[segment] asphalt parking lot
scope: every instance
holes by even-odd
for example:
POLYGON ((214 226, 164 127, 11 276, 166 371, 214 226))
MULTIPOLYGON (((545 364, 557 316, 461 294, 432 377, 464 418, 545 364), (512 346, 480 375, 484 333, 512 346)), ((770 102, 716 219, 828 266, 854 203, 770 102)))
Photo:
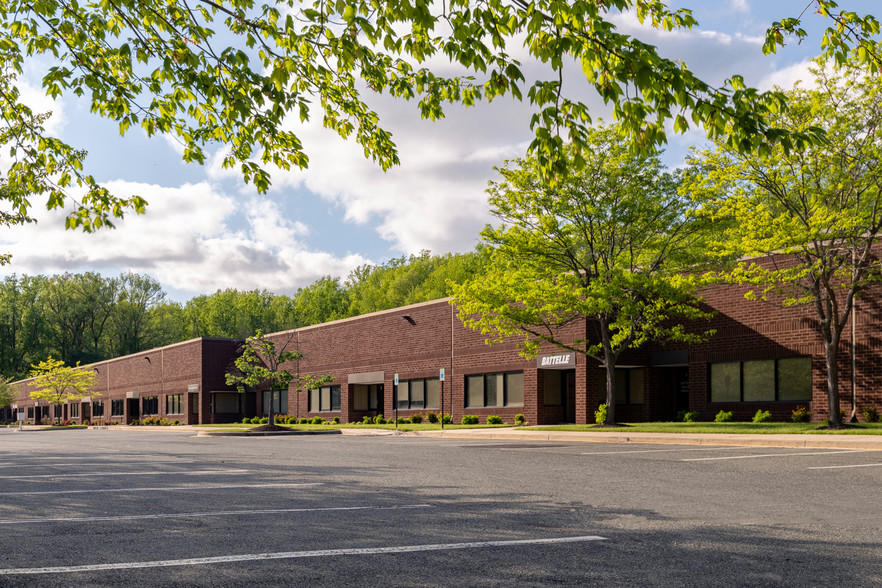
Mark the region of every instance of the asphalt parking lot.
POLYGON ((0 432, 0 586, 376 586, 583 586, 880 586, 882 577, 882 452, 858 450, 529 442, 328 435, 251 438, 193 437, 191 433, 114 430, 0 432))

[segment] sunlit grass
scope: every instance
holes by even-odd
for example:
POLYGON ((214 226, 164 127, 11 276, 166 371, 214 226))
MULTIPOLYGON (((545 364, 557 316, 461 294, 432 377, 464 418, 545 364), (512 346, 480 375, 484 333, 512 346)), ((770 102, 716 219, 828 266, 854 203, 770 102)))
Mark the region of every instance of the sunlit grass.
POLYGON ((838 430, 818 430, 819 423, 761 423, 665 422, 654 422, 652 423, 634 423, 624 427, 597 427, 593 425, 564 425, 537 427, 526 427, 527 430, 558 431, 587 431, 600 433, 613 432, 658 433, 667 433, 764 434, 859 434, 882 435, 882 423, 859 423, 853 428, 838 430))

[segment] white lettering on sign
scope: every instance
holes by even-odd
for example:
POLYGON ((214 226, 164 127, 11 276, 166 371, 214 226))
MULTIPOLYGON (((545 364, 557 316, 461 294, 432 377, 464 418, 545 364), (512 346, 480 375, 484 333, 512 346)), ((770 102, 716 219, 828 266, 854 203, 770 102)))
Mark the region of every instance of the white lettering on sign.
POLYGON ((569 353, 564 355, 546 356, 541 359, 541 366, 548 366, 565 365, 569 363, 570 357, 569 353))

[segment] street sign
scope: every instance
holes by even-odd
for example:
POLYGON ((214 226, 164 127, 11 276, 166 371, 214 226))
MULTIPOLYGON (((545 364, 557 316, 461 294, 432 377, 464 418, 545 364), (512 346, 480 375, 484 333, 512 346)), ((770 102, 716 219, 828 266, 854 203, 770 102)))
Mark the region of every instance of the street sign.
POLYGON ((444 381, 445 379, 445 369, 443 368, 441 368, 439 377, 440 381, 444 381))
POLYGON ((399 383, 399 374, 395 373, 397 374, 394 374, 394 385, 396 385, 396 387, 399 383))

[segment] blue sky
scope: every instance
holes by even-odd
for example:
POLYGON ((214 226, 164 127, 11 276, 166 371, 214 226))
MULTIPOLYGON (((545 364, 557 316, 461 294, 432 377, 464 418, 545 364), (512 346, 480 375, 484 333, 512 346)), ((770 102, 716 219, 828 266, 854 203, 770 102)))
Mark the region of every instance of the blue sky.
MULTIPOLYGON (((178 301, 224 288, 263 289, 288 294, 324 275, 345 276, 356 266, 426 249, 437 253, 470 251, 476 243, 479 230, 489 221, 484 190, 502 161, 523 155, 531 138, 528 105, 504 99, 470 108, 449 108, 445 119, 435 123, 419 119, 416 104, 378 97, 375 105, 400 149, 401 166, 385 173, 364 157, 360 148, 323 129, 319 120, 297 128, 310 158, 310 169, 276 174, 272 191, 263 197, 241 182, 234 171, 220 169, 218 154, 203 166, 182 163, 178 144, 164 137, 148 139, 138 129, 121 138, 114 124, 89 114, 88 105, 68 98, 53 103, 41 93, 36 79, 24 80, 23 90, 36 109, 54 112, 47 126, 62 139, 88 150, 87 170, 120 195, 139 194, 148 200, 147 214, 118 221, 116 229, 89 234, 63 230, 63 216, 34 208, 39 224, 4 229, 0 250, 13 253, 13 263, 0 269, 0 275, 95 271, 111 276, 127 271, 151 274, 178 301)), ((695 30, 668 33, 642 29, 632 15, 616 16, 619 29, 660 47, 664 55, 682 60, 712 83, 740 73, 749 84, 766 89, 776 84, 786 88, 807 75, 806 62, 817 53, 824 22, 809 9, 803 20, 812 37, 801 44, 792 43, 772 57, 761 54, 763 34, 771 22, 801 13, 810 0, 724 0, 710 1, 677 2, 678 7, 691 7, 700 24, 695 30)), ((679 162, 690 145, 704 144, 700 131, 673 138, 665 157, 672 166, 679 162)), ((874 9, 873 0, 841 1, 841 7, 866 13, 874 9)), ((609 114, 600 101, 592 98, 597 118, 609 114)), ((573 66, 566 84, 579 84, 578 71, 573 66)))

